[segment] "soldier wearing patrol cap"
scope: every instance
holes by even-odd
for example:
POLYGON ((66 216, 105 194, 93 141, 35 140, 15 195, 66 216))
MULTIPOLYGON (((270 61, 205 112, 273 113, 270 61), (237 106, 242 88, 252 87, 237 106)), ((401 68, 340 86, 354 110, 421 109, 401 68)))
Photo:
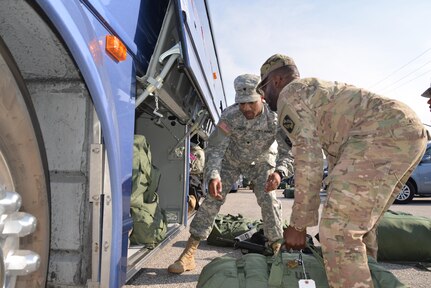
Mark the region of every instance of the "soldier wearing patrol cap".
MULTIPOLYGON (((260 79, 257 75, 245 74, 237 77, 234 81, 234 85, 236 93, 235 104, 226 108, 223 112, 215 130, 210 136, 206 154, 205 174, 207 179, 209 195, 199 208, 190 226, 190 236, 185 249, 177 261, 168 267, 169 272, 178 274, 195 268, 194 255, 200 241, 206 239, 211 232, 214 220, 224 202, 232 185, 238 178, 240 174, 247 175, 254 185, 253 191, 261 208, 264 234, 271 243, 283 238, 281 204, 277 199, 274 191, 279 185, 283 175, 289 176, 292 172, 292 160, 289 146, 283 133, 279 127, 276 113, 271 111, 261 95, 256 92, 256 87, 260 79)), ((279 249, 280 245, 276 243, 271 247, 275 250, 279 249)))
POLYGON ((325 184, 329 184, 327 194, 319 224, 319 237, 325 262, 325 266, 330 287, 373 287, 367 260, 367 254, 377 258, 377 244, 375 231, 378 221, 393 202, 424 153, 427 141, 426 130, 417 115, 405 104, 344 83, 326 81, 314 78, 299 79, 298 69, 291 57, 277 54, 270 57, 261 67, 261 82, 258 87, 273 111, 277 110, 280 124, 292 143, 292 151, 295 158, 295 196, 289 227, 284 230, 284 237, 287 248, 299 249, 305 247, 306 227, 318 225, 319 192, 321 185, 323 160, 322 149, 328 161, 329 174, 325 179, 325 184))

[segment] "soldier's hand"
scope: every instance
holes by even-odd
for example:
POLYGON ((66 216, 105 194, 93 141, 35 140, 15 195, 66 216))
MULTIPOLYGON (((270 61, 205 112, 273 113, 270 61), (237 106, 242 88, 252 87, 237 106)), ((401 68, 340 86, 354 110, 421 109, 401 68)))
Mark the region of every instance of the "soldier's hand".
POLYGON ((290 226, 289 225, 286 229, 285 227, 283 234, 285 242, 285 245, 287 249, 299 250, 305 248, 306 244, 306 229, 302 230, 304 231, 299 231, 294 228, 290 226))
POLYGON ((277 189, 281 182, 281 179, 279 173, 275 172, 269 175, 267 180, 265 184, 265 192, 269 192, 274 190, 277 189))
POLYGON ((220 179, 211 179, 208 185, 209 191, 210 196, 218 200, 223 200, 222 191, 222 183, 220 179))

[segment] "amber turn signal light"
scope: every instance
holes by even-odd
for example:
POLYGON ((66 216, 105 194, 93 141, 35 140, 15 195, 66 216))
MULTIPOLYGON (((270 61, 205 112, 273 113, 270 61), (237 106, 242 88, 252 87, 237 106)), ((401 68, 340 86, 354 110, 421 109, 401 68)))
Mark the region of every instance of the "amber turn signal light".
POLYGON ((123 61, 126 59, 127 55, 127 51, 126 46, 122 43, 120 39, 113 35, 107 35, 106 38, 106 50, 112 57, 118 61, 123 61))

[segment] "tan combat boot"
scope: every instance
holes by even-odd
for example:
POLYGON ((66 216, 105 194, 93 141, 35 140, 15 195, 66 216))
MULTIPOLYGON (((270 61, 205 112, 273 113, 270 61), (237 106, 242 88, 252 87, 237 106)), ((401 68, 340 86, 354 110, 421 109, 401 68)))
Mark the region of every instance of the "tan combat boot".
POLYGON ((200 241, 195 239, 191 236, 189 238, 185 249, 177 261, 176 261, 168 267, 168 272, 178 274, 195 269, 196 266, 194 258, 195 253, 200 241))
POLYGON ((191 214, 195 209, 197 201, 196 197, 193 195, 189 195, 188 208, 188 214, 191 214))

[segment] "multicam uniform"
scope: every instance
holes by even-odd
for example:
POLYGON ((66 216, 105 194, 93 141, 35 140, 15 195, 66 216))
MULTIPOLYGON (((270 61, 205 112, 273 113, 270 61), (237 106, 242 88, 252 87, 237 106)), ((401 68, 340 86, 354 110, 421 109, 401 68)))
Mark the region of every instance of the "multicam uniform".
POLYGON ((209 196, 204 200, 190 226, 190 233, 197 239, 206 239, 211 231, 213 222, 234 182, 242 174, 249 178, 255 184, 253 189, 258 203, 261 209, 264 231, 270 242, 284 237, 282 236, 281 203, 277 199, 274 191, 264 193, 264 186, 269 174, 273 173, 277 163, 277 169, 284 171, 289 176, 292 172, 292 160, 289 147, 286 142, 286 138, 278 125, 277 116, 264 102, 262 114, 252 120, 247 120, 239 109, 239 104, 235 104, 225 109, 215 131, 211 134, 206 152, 206 163, 205 168, 207 180, 221 178, 223 200, 217 200, 209 196), (277 157, 277 143, 278 145, 278 160, 277 157))
POLYGON ((397 101, 379 96, 353 86, 335 82, 328 82, 313 78, 295 80, 282 89, 278 101, 278 109, 279 121, 293 144, 292 151, 295 158, 295 197, 290 224, 295 227, 317 226, 320 200, 319 194, 322 176, 322 148, 327 158, 329 166, 329 174, 325 181, 329 185, 326 202, 323 207, 319 230, 321 243, 330 287, 373 287, 367 261, 367 252, 376 258, 377 248, 375 233, 376 224, 395 199, 404 184, 424 154, 427 140, 426 131, 415 113, 407 106, 397 101))

